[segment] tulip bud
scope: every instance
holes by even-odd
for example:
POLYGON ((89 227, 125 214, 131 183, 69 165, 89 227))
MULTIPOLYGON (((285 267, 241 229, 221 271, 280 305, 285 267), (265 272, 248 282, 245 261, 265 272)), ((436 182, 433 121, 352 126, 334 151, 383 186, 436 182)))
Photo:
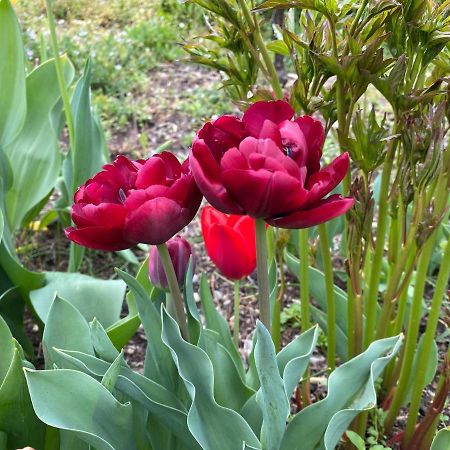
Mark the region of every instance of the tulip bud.
MULTIPOLYGON (((183 285, 192 253, 191 247, 188 241, 179 236, 175 236, 175 237, 166 242, 171 260, 174 267, 178 283, 181 287, 183 285)), ((156 246, 153 246, 150 251, 149 258, 149 277, 153 285, 162 290, 168 290, 169 288, 163 265, 156 246)))

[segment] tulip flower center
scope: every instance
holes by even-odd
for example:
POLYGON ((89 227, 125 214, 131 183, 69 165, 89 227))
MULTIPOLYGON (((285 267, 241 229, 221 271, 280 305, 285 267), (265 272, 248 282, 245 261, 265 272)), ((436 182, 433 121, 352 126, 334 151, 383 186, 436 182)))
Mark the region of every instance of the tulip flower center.
POLYGON ((123 189, 121 188, 119 188, 119 196, 122 203, 123 204, 125 203, 126 199, 126 195, 123 189))
POLYGON ((290 146, 285 144, 284 146, 283 144, 283 149, 286 155, 287 156, 291 158, 295 157, 294 156, 294 153, 291 147, 290 146))

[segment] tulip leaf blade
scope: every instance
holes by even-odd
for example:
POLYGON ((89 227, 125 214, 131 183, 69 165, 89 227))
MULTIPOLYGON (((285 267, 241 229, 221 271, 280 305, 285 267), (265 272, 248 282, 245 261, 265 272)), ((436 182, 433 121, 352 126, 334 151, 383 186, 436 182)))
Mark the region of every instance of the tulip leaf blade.
POLYGON ((91 337, 94 350, 96 355, 100 358, 108 362, 112 362, 116 359, 119 354, 119 352, 116 348, 113 343, 110 339, 106 331, 98 320, 95 317, 89 324, 91 337))
POLYGON ((25 55, 23 49, 23 45, 20 28, 18 21, 13 8, 9 0, 0 0, 0 41, 2 44, 0 50, 0 149, 12 141, 22 128, 25 122, 27 108, 25 80, 25 55))
POLYGON ((398 351, 402 340, 402 335, 374 341, 366 351, 337 368, 330 376, 328 383, 328 394, 326 398, 304 409, 294 417, 288 426, 279 450, 312 450, 318 448, 329 450, 334 449, 342 435, 346 430, 353 419, 362 411, 372 409, 376 404, 376 393, 374 383, 389 362, 398 351), (303 432, 309 430, 308 434, 303 432))
MULTIPOLYGON (((187 427, 187 411, 177 396, 159 384, 133 371, 129 368, 123 365, 120 369, 119 375, 117 379, 116 389, 133 401, 137 402, 149 411, 150 417, 155 420, 164 425, 187 446, 189 450, 199 450, 200 448, 195 440, 190 433, 187 427)), ((108 363, 92 356, 81 352, 57 350, 66 360, 66 367, 69 363, 73 369, 82 371, 95 378, 102 378, 110 366, 108 363)))
POLYGON ((55 362, 58 366, 60 362, 58 356, 54 351, 54 347, 70 350, 75 350, 85 352, 94 355, 89 325, 80 312, 71 304, 60 297, 56 296, 53 302, 48 315, 48 319, 44 329, 43 338, 43 345, 46 367, 51 368, 55 362))
POLYGON ((29 444, 39 448, 43 447, 44 429, 43 424, 38 420, 33 410, 30 398, 27 390, 22 367, 22 359, 23 355, 21 349, 14 340, 6 322, 0 317, 0 418, 1 428, 7 438, 9 448, 19 448, 29 444))
POLYGON ((217 403, 222 406, 232 409, 236 411, 240 411, 249 398, 256 392, 247 386, 242 376, 228 351, 220 342, 220 337, 218 333, 212 330, 204 329, 201 334, 200 340, 198 346, 204 350, 210 359, 213 366, 214 378, 214 396, 217 403))
MULTIPOLYGON (((28 212, 38 205, 47 197, 54 187, 60 172, 61 154, 59 150, 58 137, 52 121, 51 114, 60 99, 60 94, 57 80, 55 60, 49 60, 36 68, 26 78, 27 111, 25 125, 15 138, 9 144, 4 147, 4 152, 8 156, 13 174, 13 183, 6 195, 6 209, 8 221, 12 230, 19 228, 26 217, 30 218, 28 212)), ((62 58, 65 83, 70 84, 74 75, 74 68, 66 56, 62 58)))
POLYGON ((226 450, 232 450, 242 447, 243 443, 261 448, 258 440, 245 420, 235 411, 218 405, 213 396, 214 384, 213 366, 206 353, 198 347, 192 345, 183 340, 178 325, 163 309, 163 329, 162 336, 164 342, 170 349, 180 375, 192 400, 192 404, 189 410, 187 419, 189 429, 204 450, 215 450, 219 448, 226 450))
POLYGON ((320 330, 318 326, 314 326, 297 337, 292 341, 277 354, 277 362, 284 384, 286 394, 290 396, 304 373, 309 363, 310 358, 316 345, 320 330))
POLYGON ((161 315, 147 293, 143 286, 133 277, 117 268, 116 272, 123 281, 125 281, 132 293, 136 303, 140 319, 144 328, 148 342, 145 359, 145 375, 149 378, 165 386, 170 389, 175 388, 178 382, 178 376, 176 372, 176 368, 169 350, 164 344, 161 337, 162 328, 161 315))
POLYGON ((97 381, 84 373, 68 369, 34 371, 27 369, 25 374, 34 409, 39 418, 48 425, 67 431, 93 446, 98 450, 137 450, 133 433, 133 418, 131 405, 118 402, 108 390, 97 381))
POLYGON ((215 306, 212 294, 205 274, 202 274, 200 284, 200 298, 206 322, 206 327, 218 333, 220 337, 220 344, 224 346, 231 356, 238 370, 242 377, 245 377, 243 363, 239 353, 233 341, 229 327, 224 317, 220 314, 215 306))
POLYGON ((108 327, 119 320, 121 310, 125 293, 126 286, 124 282, 120 280, 102 280, 87 275, 76 273, 52 272, 45 272, 46 283, 45 286, 30 293, 30 298, 33 306, 40 319, 45 323, 54 298, 56 294, 73 305, 84 317, 88 321, 92 321, 95 317, 104 327, 108 327))
POLYGON ((255 362, 257 371, 261 386, 256 395, 256 400, 262 411, 263 419, 260 439, 264 449, 271 450, 278 450, 284 433, 286 428, 286 422, 289 415, 290 409, 289 401, 284 388, 283 380, 280 375, 276 357, 275 348, 270 334, 263 324, 259 320, 256 327, 257 339, 255 350, 255 362))
POLYGON ((445 450, 449 448, 450 448, 450 427, 446 427, 438 431, 434 439, 433 440, 430 450, 445 450))
POLYGON ((184 298, 187 311, 188 326, 189 332, 189 340, 192 342, 197 343, 200 337, 201 331, 202 326, 200 317, 195 301, 193 287, 193 261, 192 257, 190 257, 184 285, 184 298))

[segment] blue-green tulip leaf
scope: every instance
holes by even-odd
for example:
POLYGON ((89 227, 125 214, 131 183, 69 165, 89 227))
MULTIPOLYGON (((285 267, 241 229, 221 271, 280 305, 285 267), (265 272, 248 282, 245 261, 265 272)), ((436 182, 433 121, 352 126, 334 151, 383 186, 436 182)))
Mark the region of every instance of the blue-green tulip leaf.
POLYGON ((290 396, 308 367, 309 361, 316 344, 320 331, 316 325, 303 333, 292 341, 277 354, 277 362, 280 373, 283 379, 285 390, 287 395, 290 396))
POLYGON ((241 376, 244 377, 244 367, 239 353, 233 341, 227 321, 224 318, 218 311, 214 303, 213 297, 209 286, 207 277, 202 273, 200 285, 200 298, 206 321, 206 327, 218 333, 220 337, 220 343, 227 349, 233 360, 241 376))
POLYGON ((13 9, 9 0, 0 0, 0 87, 0 148, 10 143, 22 128, 25 121, 26 111, 25 65, 25 57, 20 27, 13 9))
POLYGON ((200 348, 183 341, 178 325, 164 310, 163 315, 163 330, 162 335, 164 343, 169 347, 180 375, 192 400, 187 419, 189 430, 204 450, 234 450, 242 447, 244 443, 261 449, 258 439, 243 418, 235 411, 218 405, 214 398, 214 377, 212 364, 206 353, 200 348))
POLYGON ((69 431, 98 450, 137 450, 133 429, 132 405, 119 403, 110 392, 100 383, 84 373, 66 369, 59 370, 25 371, 26 378, 34 409, 38 417, 45 423, 53 427, 69 431))
POLYGON ((258 321, 256 329, 257 339, 255 350, 255 362, 261 386, 256 396, 256 400, 262 410, 263 420, 261 431, 261 442, 264 449, 271 450, 278 450, 286 427, 286 423, 290 410, 289 401, 284 388, 283 380, 280 375, 275 352, 275 348, 270 334, 263 324, 258 321))
POLYGON ((121 280, 103 280, 91 277, 87 275, 75 273, 51 272, 45 272, 46 282, 45 286, 30 293, 31 302, 36 312, 41 320, 46 323, 48 314, 56 294, 70 303, 84 316, 87 321, 92 321, 95 317, 105 328, 115 323, 119 320, 121 310, 124 298, 126 286, 121 280))
POLYGON ((402 336, 397 336, 373 342, 366 351, 336 369, 330 376, 328 383, 328 394, 326 398, 304 409, 294 417, 288 426, 281 445, 280 450, 333 450, 354 418, 361 412, 375 407, 377 398, 374 383, 381 374, 385 367, 397 352, 401 344, 402 336))
POLYGON ((53 350, 54 347, 62 349, 73 350, 84 352, 94 355, 94 351, 90 334, 90 328, 87 321, 75 307, 60 297, 56 297, 50 309, 47 322, 44 329, 43 338, 43 346, 47 369, 53 367, 54 362, 58 364, 59 359, 53 350))
MULTIPOLYGON (((28 212, 45 199, 54 187, 60 172, 61 158, 58 141, 58 137, 51 120, 51 114, 60 97, 55 61, 51 59, 36 68, 26 78, 27 112, 25 125, 17 136, 9 144, 4 147, 5 154, 8 156, 13 174, 13 183, 6 196, 6 205, 7 219, 12 231, 16 230, 21 224, 28 212)), ((74 74, 74 69, 67 57, 62 58, 64 76, 67 84, 71 84, 74 74)))

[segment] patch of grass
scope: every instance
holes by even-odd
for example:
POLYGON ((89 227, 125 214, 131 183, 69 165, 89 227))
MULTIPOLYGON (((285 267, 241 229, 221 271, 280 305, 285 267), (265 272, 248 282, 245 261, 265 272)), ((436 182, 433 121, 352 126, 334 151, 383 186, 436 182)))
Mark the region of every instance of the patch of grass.
MULTIPOLYGON (((94 2, 87 0, 55 0, 54 9, 61 51, 66 52, 80 74, 87 59, 92 57, 92 85, 94 96, 94 101, 107 129, 113 132, 124 132, 130 126, 145 120, 148 114, 145 108, 145 97, 150 89, 149 72, 163 62, 172 61, 183 57, 183 51, 178 44, 183 33, 187 33, 199 26, 201 22, 199 17, 192 17, 197 11, 190 5, 181 4, 175 0, 160 0, 144 3, 139 0, 98 0, 94 2)), ((31 2, 27 0, 18 0, 16 6, 17 13, 24 32, 24 38, 30 69, 42 60, 52 56, 45 9, 42 2, 31 2)))

